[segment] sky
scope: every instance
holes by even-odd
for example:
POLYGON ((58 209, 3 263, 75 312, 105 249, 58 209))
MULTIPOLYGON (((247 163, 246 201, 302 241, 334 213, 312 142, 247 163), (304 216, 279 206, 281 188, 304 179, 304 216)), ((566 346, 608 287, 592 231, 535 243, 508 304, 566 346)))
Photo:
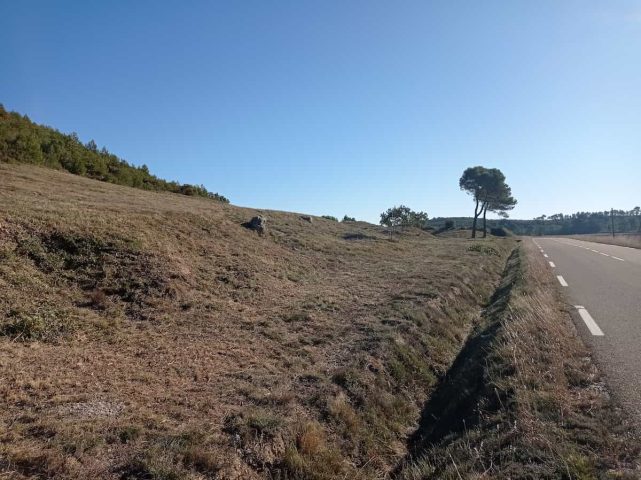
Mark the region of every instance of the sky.
POLYGON ((524 219, 548 213, 634 208, 641 200, 641 0, 441 0, 359 0, 125 1, 95 2, 63 0, 0 2, 0 104, 64 132, 75 132, 136 165, 146 164, 159 177, 203 185, 228 197, 235 205, 358 218, 377 223, 381 211, 400 203, 436 216, 470 216, 474 207, 471 198, 457 188, 463 169, 476 165, 501 168, 519 203, 510 217, 524 219))

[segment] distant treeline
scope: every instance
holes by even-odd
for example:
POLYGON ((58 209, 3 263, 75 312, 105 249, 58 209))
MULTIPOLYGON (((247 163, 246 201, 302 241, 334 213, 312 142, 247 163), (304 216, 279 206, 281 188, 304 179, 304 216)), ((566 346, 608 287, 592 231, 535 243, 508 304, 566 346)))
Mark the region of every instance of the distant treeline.
MULTIPOLYGON (((556 214, 548 216, 543 215, 531 220, 504 219, 488 220, 488 226, 506 228, 518 235, 562 235, 612 233, 612 220, 614 224, 614 231, 620 233, 632 233, 641 232, 641 208, 636 207, 630 210, 614 210, 611 217, 611 211, 595 212, 579 212, 572 214, 556 214)), ((454 221, 454 228, 471 228, 473 219, 469 217, 440 217, 429 220, 429 225, 438 228, 444 227, 446 221, 454 221)))
POLYGON ((25 115, 14 112, 8 112, 0 103, 0 162, 31 164, 66 170, 71 173, 102 181, 148 190, 169 192, 192 196, 204 197, 228 203, 228 199, 221 195, 210 192, 203 186, 183 184, 158 178, 150 173, 146 164, 138 167, 132 165, 103 148, 99 149, 93 139, 85 145, 80 141, 76 133, 64 134, 50 127, 35 124, 25 115))

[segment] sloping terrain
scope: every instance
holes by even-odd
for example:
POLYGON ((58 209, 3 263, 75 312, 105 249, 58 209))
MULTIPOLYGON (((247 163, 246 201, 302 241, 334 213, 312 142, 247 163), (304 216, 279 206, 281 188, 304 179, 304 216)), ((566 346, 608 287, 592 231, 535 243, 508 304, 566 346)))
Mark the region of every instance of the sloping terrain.
POLYGON ((0 165, 0 457, 3 478, 110 478, 119 479, 236 478, 382 478, 407 454, 406 441, 419 420, 421 407, 458 353, 481 308, 492 294, 515 240, 440 238, 419 230, 407 230, 391 239, 383 228, 360 222, 341 223, 315 217, 310 222, 297 214, 239 208, 211 200, 137 190, 33 166, 0 165), (268 231, 263 236, 240 225, 258 213, 267 218, 268 231))
POLYGON ((529 239, 510 257, 502 283, 495 293, 478 326, 469 338, 454 364, 426 405, 419 428, 411 440, 411 454, 399 467, 394 478, 405 480, 480 478, 497 479, 631 479, 640 477, 639 455, 641 451, 639 438, 628 418, 612 398, 586 347, 580 339, 545 259, 529 239))
POLYGON ((8 112, 0 103, 0 163, 25 164, 43 166, 106 182, 154 191, 172 192, 189 196, 198 196, 229 203, 228 199, 219 194, 210 192, 203 186, 184 184, 162 179, 150 173, 148 167, 144 165, 137 167, 111 153, 104 146, 99 150, 93 139, 85 145, 79 139, 76 133, 66 134, 48 126, 34 123, 28 117, 17 112, 8 112))

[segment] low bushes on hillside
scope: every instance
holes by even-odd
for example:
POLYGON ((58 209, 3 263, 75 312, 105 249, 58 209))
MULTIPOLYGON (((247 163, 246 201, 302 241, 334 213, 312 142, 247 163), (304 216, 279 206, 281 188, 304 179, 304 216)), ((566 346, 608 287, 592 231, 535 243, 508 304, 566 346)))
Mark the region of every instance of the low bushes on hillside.
POLYGON ((228 199, 221 195, 209 191, 202 185, 179 184, 178 182, 164 180, 152 175, 146 165, 138 167, 132 165, 103 148, 99 150, 95 142, 91 140, 85 146, 74 132, 68 135, 49 127, 36 124, 27 117, 14 112, 7 112, 0 103, 0 162, 34 164, 67 171, 71 173, 116 184, 156 191, 166 191, 183 195, 204 197, 228 203, 228 199))

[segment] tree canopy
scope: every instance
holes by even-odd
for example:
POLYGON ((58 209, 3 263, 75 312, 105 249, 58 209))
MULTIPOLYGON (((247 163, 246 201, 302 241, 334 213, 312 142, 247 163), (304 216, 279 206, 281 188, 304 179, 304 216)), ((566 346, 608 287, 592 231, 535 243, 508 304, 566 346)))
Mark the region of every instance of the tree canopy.
POLYGON ((459 181, 459 188, 472 196, 475 202, 474 216, 472 228, 472 238, 476 237, 477 221, 480 215, 483 215, 483 231, 485 236, 487 232, 486 216, 488 211, 494 212, 506 218, 509 210, 513 209, 517 202, 512 195, 511 189, 507 183, 505 176, 499 169, 493 168, 489 169, 481 166, 468 167, 463 173, 459 181))
POLYGON ((389 227, 394 228, 404 226, 412 226, 422 228, 427 225, 428 215, 424 212, 415 212, 408 207, 403 205, 397 206, 399 207, 394 206, 381 214, 380 224, 389 227))

